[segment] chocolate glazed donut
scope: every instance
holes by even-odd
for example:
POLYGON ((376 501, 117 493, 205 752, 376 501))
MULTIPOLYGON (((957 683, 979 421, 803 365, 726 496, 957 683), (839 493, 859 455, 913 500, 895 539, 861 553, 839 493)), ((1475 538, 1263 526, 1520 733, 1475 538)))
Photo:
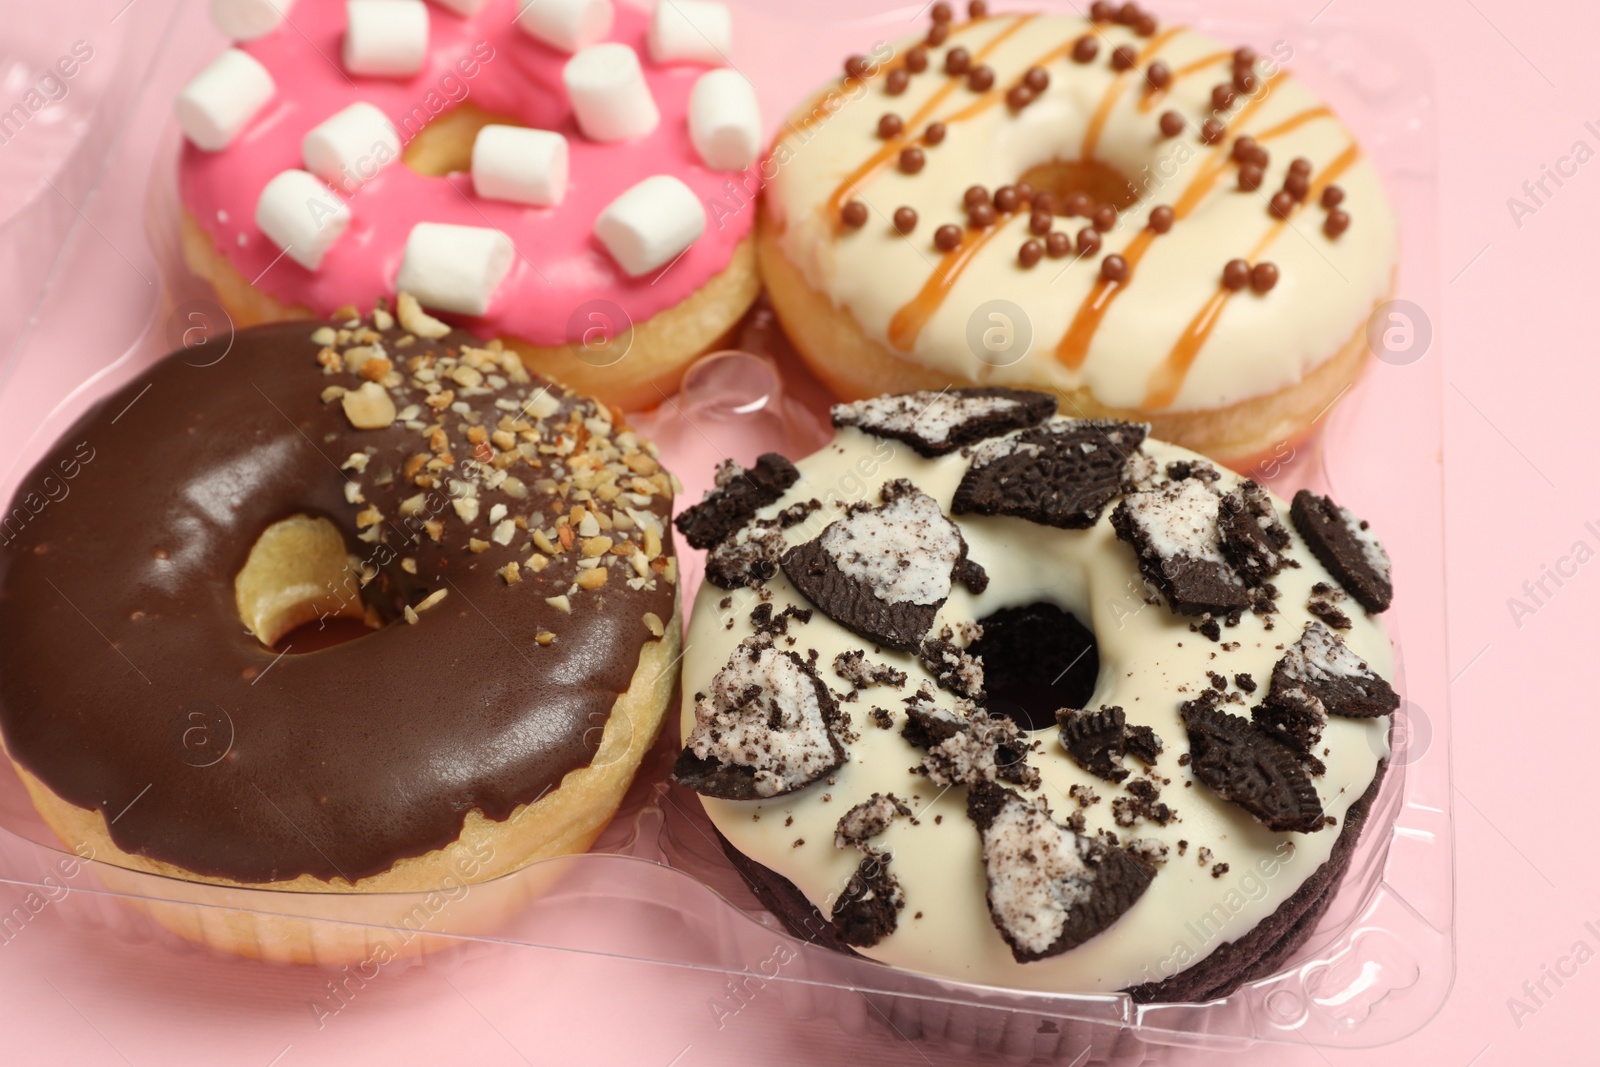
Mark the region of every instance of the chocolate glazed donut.
MULTIPOLYGON (((61 802, 102 815, 119 850, 213 880, 277 884, 303 875, 343 887, 455 842, 472 811, 500 823, 587 766, 651 646, 675 645, 676 570, 668 527, 672 482, 645 446, 596 403, 526 374, 514 356, 435 323, 401 297, 401 327, 381 309, 369 325, 276 324, 240 332, 221 362, 198 367, 176 352, 80 417, 23 483, 24 490, 75 461, 70 495, 38 513, 8 511, 0 541, 0 726, 10 758, 61 802), (277 630, 332 615, 365 617, 373 632, 313 652, 267 647, 284 635, 252 633, 236 583, 264 530, 295 517, 329 523, 354 564, 345 590, 328 590, 277 620, 277 630), (202 759, 193 748, 197 723, 227 736, 210 738, 202 759)), ((668 700, 663 695, 654 721, 633 722, 647 750, 668 700)), ((674 689, 665 655, 652 694, 674 689)))

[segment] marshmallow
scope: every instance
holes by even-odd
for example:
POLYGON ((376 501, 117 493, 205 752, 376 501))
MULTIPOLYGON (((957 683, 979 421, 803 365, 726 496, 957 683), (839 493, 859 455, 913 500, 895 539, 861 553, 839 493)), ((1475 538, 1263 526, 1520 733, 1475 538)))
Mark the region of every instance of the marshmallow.
POLYGON ((388 77, 408 77, 420 71, 426 56, 429 38, 429 14, 422 0, 347 0, 347 25, 342 56, 345 67, 352 74, 388 77))
POLYGON ((488 0, 434 0, 441 6, 465 18, 470 18, 476 15, 486 4, 488 0))
POLYGON ((659 64, 690 62, 718 66, 726 64, 732 44, 732 20, 730 12, 724 4, 705 0, 658 0, 647 33, 648 52, 652 60, 659 64))
POLYGON ((295 0, 211 0, 210 11, 213 22, 224 35, 235 41, 250 41, 266 35, 280 26, 295 0))
POLYGON ((751 166, 760 150, 761 120, 755 89, 749 81, 735 70, 723 68, 705 72, 695 83, 689 99, 688 122, 690 140, 705 165, 714 170, 739 171, 751 166))
POLYGON ((489 228, 424 222, 415 224, 408 238, 396 286, 397 290, 410 293, 422 304, 428 307, 472 315, 485 315, 495 291, 509 270, 514 252, 512 243, 503 233, 489 228))
POLYGON ((613 23, 614 11, 610 0, 528 0, 522 6, 515 20, 525 33, 562 52, 575 53, 602 40, 610 31, 613 23))
POLYGON ((651 272, 669 263, 686 250, 703 234, 706 225, 704 209, 693 191, 681 180, 670 175, 660 174, 645 179, 623 193, 601 212, 595 223, 595 234, 626 273, 635 277, 651 272))
POLYGON ((473 145, 471 171, 476 193, 481 197, 541 206, 559 205, 565 194, 569 170, 569 146, 563 135, 551 131, 501 125, 487 125, 479 131, 473 145))
POLYGON ((306 169, 333 186, 342 187, 353 180, 356 187, 372 178, 377 172, 400 156, 400 140, 397 130, 380 109, 370 103, 357 102, 338 112, 308 132, 302 142, 302 151, 306 169))
POLYGON ((217 151, 226 148, 276 92, 275 83, 265 67, 253 57, 236 49, 230 49, 221 55, 190 81, 175 102, 176 119, 189 140, 204 151, 217 151))
POLYGON ((580 129, 589 139, 600 142, 620 141, 642 136, 654 130, 660 121, 660 115, 642 71, 637 54, 628 45, 611 42, 591 46, 573 56, 564 67, 563 78, 580 129))
POLYGON ((257 227, 291 258, 310 270, 316 270, 327 252, 343 233, 351 221, 350 209, 317 177, 303 170, 290 169, 280 172, 263 188, 257 203, 255 219, 257 227))

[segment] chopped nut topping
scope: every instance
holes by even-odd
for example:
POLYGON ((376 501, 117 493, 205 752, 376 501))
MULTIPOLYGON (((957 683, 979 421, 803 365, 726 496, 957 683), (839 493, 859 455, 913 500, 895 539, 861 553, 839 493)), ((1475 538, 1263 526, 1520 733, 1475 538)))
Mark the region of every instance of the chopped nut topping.
POLYGON ((643 621, 646 627, 655 637, 660 638, 664 636, 665 632, 665 628, 661 619, 653 612, 646 612, 643 617, 643 621))
POLYGON ((344 392, 341 399, 344 412, 351 424, 357 429, 370 430, 385 429, 395 421, 396 410, 392 399, 384 388, 376 383, 368 381, 357 390, 344 392))
POLYGON ((450 332, 449 326, 425 313, 416 299, 410 293, 401 293, 398 298, 396 310, 401 327, 410 333, 429 340, 442 338, 450 332))

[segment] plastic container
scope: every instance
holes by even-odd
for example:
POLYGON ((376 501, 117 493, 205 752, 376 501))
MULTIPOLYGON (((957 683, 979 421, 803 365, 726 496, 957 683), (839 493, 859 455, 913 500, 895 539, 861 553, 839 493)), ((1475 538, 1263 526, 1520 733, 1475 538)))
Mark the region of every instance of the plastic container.
MULTIPOLYGON (((555 860, 450 895, 416 894, 413 924, 362 926, 339 896, 238 890, 231 907, 338 927, 368 944, 398 946, 391 969, 422 965, 448 976, 460 961, 495 955, 508 977, 534 985, 540 979, 509 946, 727 977, 728 988, 775 987, 790 1014, 861 1036, 994 1052, 1014 1061, 1140 1063, 1163 1046, 1230 1049, 1271 1042, 1345 1048, 1380 1046, 1416 1031, 1440 1008, 1453 978, 1453 867, 1444 595, 1439 360, 1421 360, 1435 332, 1420 307, 1437 307, 1436 175, 1429 73, 1415 45, 1340 25, 1334 12, 1310 29, 1281 30, 1272 16, 1233 4, 1161 4, 1160 16, 1259 47, 1288 40, 1296 73, 1330 98, 1381 167, 1403 223, 1397 304, 1383 310, 1370 334, 1378 358, 1360 385, 1326 416, 1322 434, 1252 473, 1285 498, 1302 485, 1331 491, 1380 530, 1395 561, 1398 596, 1386 619, 1398 648, 1404 706, 1396 721, 1394 762, 1344 884, 1317 930, 1283 971, 1211 1004, 1138 1006, 1124 996, 1027 995, 912 976, 792 940, 760 906, 720 853, 694 795, 662 783, 676 747, 669 735, 647 763, 618 818, 591 854, 555 860)), ((172 212, 176 136, 169 101, 187 78, 222 47, 201 5, 144 0, 122 15, 98 10, 93 57, 62 102, 73 107, 49 159, 19 170, 0 145, 0 446, 0 499, 11 500, 37 456, 92 402, 176 346, 226 345, 231 327, 177 263, 172 212), (12 197, 41 166, 49 183, 12 197), (71 200, 70 219, 53 201, 71 200)), ((94 959, 62 960, 62 967, 102 967, 104 953, 216 977, 250 965, 209 959, 166 927, 220 920, 185 882, 112 868, 64 850, 38 819, 14 775, 0 771, 0 881, 97 935, 94 959)), ((709 485, 714 461, 774 449, 804 452, 824 439, 826 396, 780 343, 758 355, 719 354, 692 368, 680 395, 637 422, 660 441, 691 502, 709 485)), ((816 0, 797 18, 792 4, 735 1, 739 66, 754 72, 769 123, 836 66, 839 55, 910 32, 915 7, 816 0)), ((10 25, 36 64, 79 39, 69 27, 10 25)), ((348 983, 348 965, 333 977, 283 978, 291 986, 348 983)), ((685 551, 685 592, 692 595, 700 564, 685 551)))

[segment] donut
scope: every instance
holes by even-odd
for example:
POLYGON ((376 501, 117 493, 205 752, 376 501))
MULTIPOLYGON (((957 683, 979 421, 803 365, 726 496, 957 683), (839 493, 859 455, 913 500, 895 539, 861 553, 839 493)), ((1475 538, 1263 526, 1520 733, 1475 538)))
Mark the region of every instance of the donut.
POLYGON ((1307 489, 1290 504, 1191 451, 1149 438, 1147 424, 1061 417, 1052 393, 980 387, 864 400, 834 407, 834 441, 798 464, 771 453, 742 473, 734 470, 677 521, 688 542, 709 552, 686 643, 682 747, 672 778, 698 793, 734 864, 794 935, 924 975, 994 987, 1084 994, 1126 992, 1145 1001, 1206 1000, 1273 971, 1304 941, 1335 893, 1387 768, 1391 717, 1398 705, 1390 644, 1379 616, 1393 598, 1389 559, 1366 522, 1307 489))
POLYGON ((734 326, 759 291, 752 240, 755 164, 762 134, 754 89, 727 65, 732 20, 721 3, 661 3, 653 13, 606 0, 541 0, 538 11, 520 14, 521 0, 472 0, 424 5, 420 0, 361 0, 297 5, 285 15, 257 0, 217 0, 218 25, 236 38, 262 28, 228 16, 234 8, 263 8, 269 28, 229 49, 186 86, 174 106, 185 137, 177 173, 183 258, 239 327, 283 319, 335 317, 346 306, 366 307, 402 287, 431 311, 516 350, 534 370, 627 409, 653 406, 675 390, 682 368, 734 326))
POLYGON ((1364 365, 1366 320, 1390 291, 1396 259, 1395 220, 1373 164, 1328 104, 1280 66, 1290 53, 1235 49, 1126 5, 1100 6, 1089 15, 982 14, 962 23, 937 18, 928 34, 846 61, 844 73, 791 115, 772 148, 758 234, 759 259, 774 306, 810 367, 844 400, 947 386, 992 385, 1054 391, 1072 416, 1149 422, 1155 435, 1246 470, 1252 460, 1291 447, 1348 388, 1364 365))
MULTIPOLYGON (((116 867, 178 878, 138 894, 210 904, 253 898, 256 911, 286 912, 236 889, 363 895, 372 904, 341 906, 340 918, 395 929, 423 894, 493 879, 540 859, 586 849, 615 811, 676 693, 679 635, 669 473, 607 406, 528 373, 512 351, 448 328, 401 295, 397 309, 337 323, 286 322, 239 331, 221 359, 194 349, 171 354, 98 403, 64 433, 21 485, 71 487, 34 515, 21 495, 6 514, 0 550, 0 737, 44 820, 67 845, 116 867)), ((360 928, 281 927, 234 909, 223 923, 210 910, 181 920, 180 932, 235 953, 329 963, 365 949, 360 928)))

